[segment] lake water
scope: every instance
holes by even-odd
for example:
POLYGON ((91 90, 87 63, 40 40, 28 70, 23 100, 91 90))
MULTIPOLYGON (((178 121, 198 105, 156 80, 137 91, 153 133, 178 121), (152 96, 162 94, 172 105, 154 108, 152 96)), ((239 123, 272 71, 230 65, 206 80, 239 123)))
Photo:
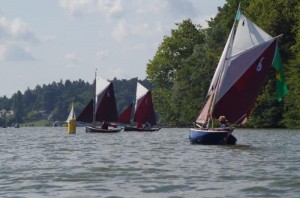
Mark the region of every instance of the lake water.
POLYGON ((236 129, 235 134, 238 140, 237 145, 233 146, 215 146, 191 145, 188 140, 189 129, 165 129, 152 133, 122 132, 115 134, 93 134, 85 133, 83 128, 77 128, 76 135, 67 135, 67 128, 52 128, 12 128, 0 129, 0 197, 28 197, 32 198, 39 197, 80 197, 84 198, 93 197, 125 197, 130 198, 167 197, 171 198, 188 197, 205 197, 209 198, 226 197, 276 197, 280 198, 285 197, 300 197, 300 130, 254 130, 236 129))

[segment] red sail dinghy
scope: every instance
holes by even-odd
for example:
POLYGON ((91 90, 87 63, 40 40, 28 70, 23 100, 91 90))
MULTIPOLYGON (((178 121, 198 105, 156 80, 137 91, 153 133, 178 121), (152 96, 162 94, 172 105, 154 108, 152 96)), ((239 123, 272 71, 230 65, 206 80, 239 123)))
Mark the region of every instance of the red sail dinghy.
POLYGON ((124 131, 135 131, 148 132, 152 132, 160 130, 160 128, 153 128, 152 126, 157 124, 156 119, 155 113, 152 101, 152 96, 151 92, 138 82, 137 83, 136 98, 134 108, 133 108, 133 104, 130 104, 119 116, 119 122, 126 124, 130 124, 131 123, 132 115, 133 113, 133 121, 137 123, 137 126, 134 126, 128 125, 124 127, 124 131), (133 109, 134 111, 132 114, 133 109))
POLYGON ((95 97, 92 99, 78 116, 76 120, 81 122, 92 123, 92 125, 86 126, 86 132, 103 133, 111 133, 120 132, 123 128, 116 128, 114 124, 110 124, 113 122, 116 122, 118 119, 116 103, 114 91, 112 83, 105 80, 98 76, 96 78, 96 84, 95 97), (102 123, 101 127, 100 124, 96 126, 97 121, 102 123), (108 127, 112 125, 114 127, 108 127))
POLYGON ((218 119, 221 116, 226 116, 227 121, 233 125, 246 123, 248 117, 265 82, 268 73, 277 56, 279 56, 276 37, 274 38, 269 35, 248 19, 238 10, 237 16, 232 28, 228 39, 220 59, 210 86, 208 92, 209 99, 206 103, 196 121, 198 127, 190 129, 189 139, 191 143, 200 144, 236 144, 236 139, 231 133, 235 130, 229 127, 217 128, 213 128, 212 118, 218 119))

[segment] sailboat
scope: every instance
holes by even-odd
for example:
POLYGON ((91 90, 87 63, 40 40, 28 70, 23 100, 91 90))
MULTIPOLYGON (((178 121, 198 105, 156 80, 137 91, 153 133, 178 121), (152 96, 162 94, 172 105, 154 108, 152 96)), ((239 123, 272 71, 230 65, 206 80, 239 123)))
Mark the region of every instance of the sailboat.
POLYGON ((72 105, 70 112, 66 121, 68 124, 71 119, 76 119, 76 115, 74 109, 73 102, 72 105))
POLYGON ((90 100, 90 101, 78 116, 76 120, 81 122, 92 123, 92 125, 86 126, 86 132, 103 133, 112 133, 119 132, 123 129, 114 127, 104 128, 96 125, 96 121, 108 123, 116 122, 118 118, 116 103, 113 85, 112 83, 107 81, 96 75, 95 76, 96 82, 95 97, 90 100))
POLYGON ((190 142, 196 144, 211 144, 215 145, 222 144, 236 144, 237 139, 232 134, 234 130, 233 126, 236 124, 242 124, 246 123, 250 113, 263 86, 271 66, 274 60, 277 46, 277 38, 282 35, 273 38, 241 13, 240 9, 238 9, 237 15, 225 46, 221 56, 208 91, 208 99, 196 121, 196 127, 190 129, 189 138, 190 142), (226 116, 227 121, 232 124, 230 128, 214 128, 212 120, 213 118, 217 119, 221 116, 226 116))
POLYGON ((152 126, 157 124, 156 119, 155 113, 152 101, 152 95, 151 91, 146 88, 138 82, 137 83, 136 96, 135 103, 130 104, 119 116, 119 122, 126 124, 130 124, 133 116, 133 121, 141 125, 136 127, 134 126, 128 125, 124 127, 124 131, 133 131, 148 132, 152 132, 160 130, 160 128, 153 128, 152 126), (142 124, 148 125, 152 127, 142 127, 142 124), (133 109, 135 111, 132 113, 133 109))

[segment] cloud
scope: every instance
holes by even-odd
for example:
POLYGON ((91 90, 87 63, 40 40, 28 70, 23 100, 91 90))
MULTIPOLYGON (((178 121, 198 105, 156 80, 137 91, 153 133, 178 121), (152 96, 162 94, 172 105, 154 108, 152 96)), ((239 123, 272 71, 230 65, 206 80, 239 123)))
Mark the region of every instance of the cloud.
POLYGON ((65 54, 65 59, 70 62, 77 63, 80 61, 79 56, 77 53, 72 52, 70 53, 65 54))
POLYGON ((96 1, 94 0, 60 0, 59 3, 62 8, 66 10, 69 15, 74 16, 79 16, 84 15, 90 13, 91 13, 95 10, 93 5, 94 5, 96 1))
POLYGON ((1 17, 0 20, 0 39, 11 40, 17 40, 24 41, 28 42, 33 43, 37 42, 38 40, 34 33, 33 32, 25 22, 18 18, 12 19, 14 20, 9 20, 5 17, 1 17))
POLYGON ((97 60, 102 61, 108 58, 109 56, 109 52, 107 51, 98 51, 96 54, 96 56, 97 60))
POLYGON ((115 27, 112 33, 113 37, 114 38, 119 41, 122 40, 127 37, 131 27, 129 26, 125 20, 120 20, 122 21, 119 21, 117 25, 115 27))
POLYGON ((99 0, 97 3, 97 10, 102 13, 108 17, 112 18, 116 18, 122 16, 122 14, 124 10, 123 3, 122 5, 122 0, 99 0))
MULTIPOLYGON (((199 3, 198 0, 153 0, 149 1, 141 0, 128 0, 130 1, 122 0, 59 0, 61 7, 70 15, 74 17, 79 16, 92 15, 90 14, 96 15, 97 19, 100 20, 101 28, 104 26, 107 30, 111 32, 111 36, 117 41, 123 41, 126 39, 154 39, 156 40, 169 33, 171 28, 175 27, 175 24, 185 19, 190 18, 197 23, 199 23, 199 15, 202 15, 199 11, 199 6, 203 4, 203 2, 199 3)), ((207 5, 210 2, 206 2, 207 5)))
POLYGON ((66 10, 69 15, 73 17, 78 17, 91 14, 102 14, 108 18, 119 17, 123 11, 123 9, 122 0, 59 0, 59 3, 62 8, 66 10))
POLYGON ((148 1, 140 0, 136 0, 136 12, 139 14, 147 16, 148 15, 155 16, 159 18, 163 16, 164 18, 161 19, 170 18, 187 17, 194 16, 195 14, 195 10, 193 5, 190 1, 186 0, 163 0, 165 1, 157 0, 148 1))
POLYGON ((110 79, 110 81, 112 77, 115 77, 119 79, 123 79, 125 78, 124 73, 126 73, 125 71, 120 68, 114 68, 104 67, 102 71, 104 73, 100 74, 104 77, 102 78, 110 79))
POLYGON ((0 39, 1 43, 0 48, 0 61, 34 61, 35 59, 32 54, 31 49, 29 45, 38 43, 39 40, 29 26, 24 22, 21 19, 17 18, 10 20, 5 17, 0 17, 0 39))
POLYGON ((11 44, 2 44, 4 45, 0 45, 0 61, 8 60, 9 61, 33 61, 35 60, 34 57, 33 57, 30 49, 21 47, 17 45, 11 44))

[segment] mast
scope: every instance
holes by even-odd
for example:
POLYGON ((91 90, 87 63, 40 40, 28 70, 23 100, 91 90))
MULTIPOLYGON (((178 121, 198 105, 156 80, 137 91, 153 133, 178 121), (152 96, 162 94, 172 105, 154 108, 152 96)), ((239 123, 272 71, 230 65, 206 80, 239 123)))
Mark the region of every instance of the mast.
POLYGON ((94 94, 93 109, 93 126, 95 126, 96 112, 96 90, 97 78, 96 80, 97 74, 97 67, 95 70, 95 79, 94 94))
POLYGON ((136 77, 136 85, 135 98, 133 100, 132 106, 131 117, 130 122, 133 123, 134 121, 134 117, 136 109, 136 105, 137 95, 138 79, 138 77, 136 77))
MULTIPOLYGON (((230 33, 224 49, 222 54, 220 60, 217 70, 221 71, 217 74, 217 80, 215 85, 215 89, 213 90, 212 91, 213 99, 212 97, 212 102, 210 110, 210 116, 213 116, 214 106, 216 102, 215 100, 219 90, 221 82, 222 82, 225 70, 228 65, 227 57, 230 50, 229 50, 232 46, 233 41, 234 39, 234 35, 237 18, 237 17, 235 19, 230 33)), ((212 123, 212 127, 213 129, 214 125, 213 119, 211 119, 212 123)), ((238 11, 237 16, 239 15, 239 9, 241 8, 238 8, 238 11)), ((211 86, 212 88, 213 89, 213 86, 211 86)))

